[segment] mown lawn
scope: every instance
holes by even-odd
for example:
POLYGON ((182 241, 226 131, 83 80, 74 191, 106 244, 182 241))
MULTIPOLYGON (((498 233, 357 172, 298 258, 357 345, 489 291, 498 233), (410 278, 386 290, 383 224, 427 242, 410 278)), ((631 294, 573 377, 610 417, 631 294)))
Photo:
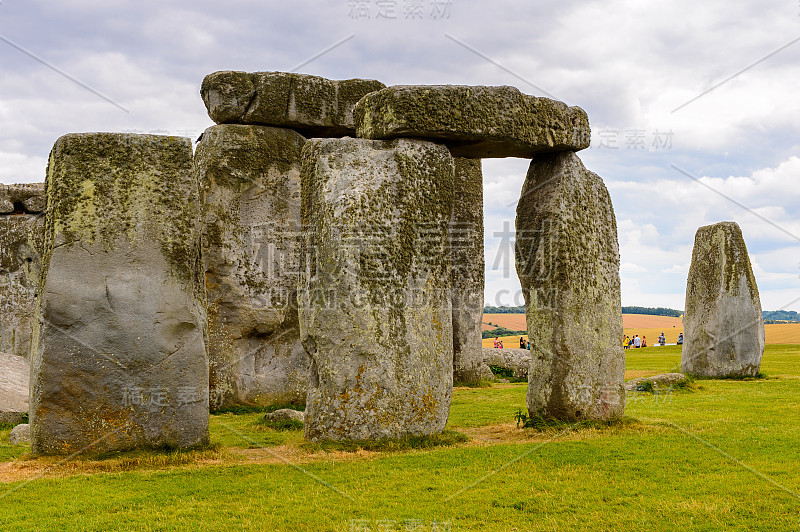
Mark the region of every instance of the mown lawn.
MULTIPOLYGON (((26 460, 24 446, 9 447, 6 430, 0 432, 0 475, 34 469, 38 473, 0 486, 0 530, 361 530, 671 530, 800 530, 800 346, 768 346, 761 369, 768 378, 748 381, 696 381, 697 390, 657 396, 640 392, 629 395, 626 422, 610 427, 553 428, 543 431, 515 429, 513 414, 525 404, 525 383, 455 390, 449 428, 469 435, 472 441, 454 446, 398 452, 326 451, 304 445, 299 431, 276 432, 258 425, 259 414, 212 416, 212 450, 166 455, 139 453, 59 464, 51 459, 26 460), (99 463, 109 472, 96 472, 99 463)), ((628 351, 628 374, 646 375, 675 370, 681 357, 677 346, 628 351)))

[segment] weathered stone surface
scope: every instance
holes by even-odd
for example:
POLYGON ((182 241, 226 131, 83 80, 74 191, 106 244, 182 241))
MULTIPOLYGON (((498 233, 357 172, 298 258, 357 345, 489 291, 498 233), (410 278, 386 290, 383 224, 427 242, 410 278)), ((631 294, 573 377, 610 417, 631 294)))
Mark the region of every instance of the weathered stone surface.
MULTIPOLYGON (((23 415, 28 412, 30 367, 28 361, 22 357, 0 352, 0 413, 6 413, 13 418, 17 415, 23 415)), ((9 423, 14 419, 2 422, 9 423)))
POLYGON ((452 393, 453 344, 448 227, 453 206, 454 163, 446 147, 419 140, 374 141, 346 138, 308 141, 303 151, 303 226, 304 236, 299 294, 301 335, 312 361, 307 400, 305 431, 307 439, 362 440, 399 437, 409 434, 433 434, 445 428, 452 393))
POLYGON ((195 154, 196 169, 204 197, 204 259, 208 297, 210 386, 211 408, 217 408, 239 404, 273 404, 304 403, 310 360, 300 341, 296 299, 300 251, 300 153, 305 139, 293 130, 249 125, 218 125, 206 130, 195 154))
POLYGON ((35 332, 31 358, 31 415, 32 453, 41 454, 96 452, 143 447, 191 447, 208 442, 208 365, 205 349, 205 300, 200 254, 200 224, 199 191, 193 172, 190 139, 150 135, 89 133, 61 136, 51 151, 47 176, 48 208, 37 311, 40 325, 35 332))
POLYGON ((484 280, 485 276, 483 226, 483 187, 481 161, 476 159, 455 158, 454 201, 450 229, 450 241, 453 315, 454 383, 475 383, 480 381, 482 353, 482 338, 481 325, 483 312, 484 280))
POLYGON ((480 367, 479 374, 479 381, 491 381, 495 380, 495 376, 490 367, 486 363, 482 363, 480 367))
POLYGON ((530 414, 569 420, 588 419, 608 419, 622 416, 625 404, 624 377, 624 352, 619 340, 622 336, 618 243, 615 216, 609 195, 600 177, 586 170, 577 155, 572 151, 538 156, 532 160, 517 209, 516 264, 525 299, 532 361, 530 367, 527 403, 530 414))
POLYGON ((513 371, 513 376, 518 379, 527 379, 528 377, 531 360, 531 353, 528 349, 512 348, 505 348, 501 349, 489 348, 482 348, 482 353, 483 363, 489 366, 495 366, 513 371))
POLYGON ((35 292, 39 274, 41 246, 44 232, 44 219, 42 215, 16 214, 7 216, 0 215, 0 351, 28 358, 29 354, 35 305, 35 292))
POLYGON ((30 443, 30 425, 26 423, 16 425, 10 432, 8 440, 9 444, 14 445, 28 443, 30 443))
POLYGON ((759 293, 741 230, 735 222, 722 222, 698 228, 696 235, 686 291, 684 325, 684 344, 682 350, 681 371, 688 374, 709 377, 740 376, 753 376, 758 375, 765 344, 764 327, 759 293))
POLYGON ((665 388, 669 388, 681 383, 687 381, 686 375, 682 373, 666 373, 648 377, 643 377, 631 379, 625 383, 625 387, 626 391, 635 391, 637 387, 646 383, 652 383, 653 387, 657 389, 665 388))
POLYGON ((294 129, 306 135, 319 137, 352 135, 356 132, 353 111, 356 103, 366 94, 384 88, 384 84, 374 80, 353 79, 347 80, 329 80, 321 77, 303 74, 279 72, 263 72, 251 73, 231 71, 221 71, 207 75, 201 86, 201 95, 211 118, 217 123, 236 123, 286 127, 294 129))
POLYGON ((9 214, 13 213, 22 214, 37 214, 43 212, 46 206, 43 183, 33 183, 31 184, 22 184, 0 185, 0 214, 9 214))
POLYGON ((288 421, 290 420, 304 422, 305 416, 304 412, 291 409, 280 409, 273 412, 265 414, 264 419, 270 421, 288 421))
POLYGON ((515 87, 459 86, 392 86, 365 96, 355 108, 358 137, 377 139, 408 137, 426 138, 446 143, 455 157, 482 158, 511 157, 531 158, 539 153, 583 149, 589 146, 590 130, 587 114, 580 107, 570 107, 558 101, 523 94, 515 87))

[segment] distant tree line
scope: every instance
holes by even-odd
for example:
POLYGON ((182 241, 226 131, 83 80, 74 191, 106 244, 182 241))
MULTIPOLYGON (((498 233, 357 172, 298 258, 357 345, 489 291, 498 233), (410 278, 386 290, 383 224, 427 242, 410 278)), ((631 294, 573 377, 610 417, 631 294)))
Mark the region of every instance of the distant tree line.
POLYGON ((651 315, 675 317, 679 317, 685 313, 681 310, 659 307, 653 308, 649 307, 629 306, 622 306, 622 314, 636 314, 651 315))
POLYGON ((762 314, 765 323, 796 323, 800 322, 800 315, 795 311, 777 310, 779 311, 763 311, 762 314))
POLYGON ((483 309, 484 314, 525 314, 525 306, 512 307, 508 307, 504 306, 499 307, 493 306, 487 306, 483 309))
MULTIPOLYGON (((640 314, 666 316, 678 317, 683 315, 683 311, 667 308, 656 308, 633 306, 622 306, 622 314, 640 314)), ((504 306, 499 307, 493 306, 487 306, 483 310, 484 314, 525 314, 525 306, 508 307, 504 306)))
POLYGON ((482 339, 490 338, 506 336, 521 336, 529 334, 527 331, 518 331, 512 330, 502 327, 498 327, 495 329, 482 331, 482 339))
MULTIPOLYGON (((660 307, 654 308, 650 307, 630 306, 622 306, 622 314, 638 314, 677 317, 683 316, 684 311, 660 307)), ((778 310, 776 311, 763 311, 762 314, 765 323, 800 323, 800 314, 795 311, 778 310)), ((525 314, 525 306, 508 307, 504 306, 499 307, 493 306, 487 306, 483 310, 484 314, 525 314)), ((519 331, 511 331, 507 334, 514 334, 519 331)))

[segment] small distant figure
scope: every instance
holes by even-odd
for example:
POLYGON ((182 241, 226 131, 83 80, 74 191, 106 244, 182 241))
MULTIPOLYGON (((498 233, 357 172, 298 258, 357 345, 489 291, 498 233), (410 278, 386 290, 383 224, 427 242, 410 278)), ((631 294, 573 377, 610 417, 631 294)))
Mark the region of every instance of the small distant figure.
POLYGON ((503 343, 501 340, 499 343, 499 349, 503 349, 504 348, 503 343))
POLYGON ((644 335, 642 338, 641 347, 643 348, 647 347, 647 343, 646 338, 644 335))
POLYGON ((630 339, 626 334, 623 339, 623 348, 625 349, 629 349, 630 345, 630 339))
POLYGON ((525 339, 522 337, 520 337, 519 344, 521 349, 525 349, 526 345, 525 339))
POLYGON ((660 346, 664 346, 666 342, 665 336, 663 332, 662 332, 658 338, 658 343, 660 346))
POLYGON ((499 346, 499 342, 498 337, 495 337, 494 342, 494 348, 498 348, 499 346))
POLYGON ((530 350, 531 348, 531 344, 529 340, 526 343, 526 349, 530 350))
POLYGON ((677 341, 677 345, 682 345, 683 343, 683 333, 680 333, 677 341))
POLYGON ((634 336, 633 340, 634 348, 641 348, 642 344, 641 342, 641 338, 639 338, 638 334, 634 336))

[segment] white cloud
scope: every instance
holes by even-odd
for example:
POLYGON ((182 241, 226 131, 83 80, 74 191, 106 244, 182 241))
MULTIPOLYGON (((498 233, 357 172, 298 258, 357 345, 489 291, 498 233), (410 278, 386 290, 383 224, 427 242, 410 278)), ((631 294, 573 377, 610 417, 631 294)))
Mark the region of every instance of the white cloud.
MULTIPOLYGON (((625 304, 682 307, 682 294, 696 228, 722 220, 739 222, 754 262, 766 309, 794 290, 790 276, 798 272, 800 223, 800 101, 795 96, 800 69, 800 42, 779 52, 678 111, 671 111, 795 38, 800 7, 789 3, 676 1, 668 3, 646 3, 623 0, 603 2, 508 2, 495 6, 473 0, 452 1, 448 17, 433 20, 427 7, 422 20, 406 18, 401 2, 394 20, 378 18, 374 1, 369 19, 351 18, 349 3, 334 0, 311 3, 198 2, 181 6, 174 3, 80 0, 53 3, 37 1, 0 4, 4 34, 129 109, 127 114, 4 43, 0 71, 0 183, 42 181, 50 147, 59 136, 70 131, 124 131, 165 132, 194 136, 211 124, 197 92, 204 75, 217 69, 287 70, 351 34, 354 38, 302 67, 302 71, 332 78, 371 77, 390 83, 511 84, 530 94, 542 94, 533 84, 588 112, 593 126, 592 148, 579 153, 587 167, 607 180, 618 221, 625 304), (456 37, 490 58, 491 62, 444 35, 456 37), (669 135, 670 145, 657 145, 655 131, 669 135), (600 147, 601 139, 616 136, 616 148, 600 147), (674 164, 700 179, 700 184, 670 167, 674 164)), ((484 161, 486 258, 489 267, 500 257, 500 270, 487 272, 487 294, 519 290, 512 262, 503 267, 504 222, 513 230, 516 203, 529 163, 523 160, 484 161)))

